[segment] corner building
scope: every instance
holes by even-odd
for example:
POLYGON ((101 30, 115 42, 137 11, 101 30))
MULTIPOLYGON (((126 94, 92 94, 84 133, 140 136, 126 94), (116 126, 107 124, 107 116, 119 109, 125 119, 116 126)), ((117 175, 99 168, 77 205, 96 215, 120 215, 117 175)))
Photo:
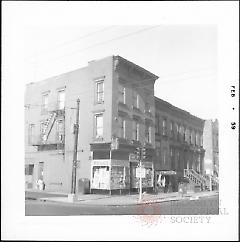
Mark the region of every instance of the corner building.
POLYGON ((153 189, 154 181, 154 171, 155 129, 154 122, 155 114, 154 91, 154 83, 158 77, 133 63, 119 56, 112 56, 99 60, 89 62, 87 67, 76 70, 35 83, 27 84, 25 98, 25 167, 26 189, 35 189, 37 180, 41 177, 46 185, 46 190, 71 192, 74 137, 74 126, 76 118, 76 100, 80 98, 79 133, 78 141, 77 184, 82 177, 90 180, 91 192, 108 191, 112 193, 117 192, 126 192, 137 189, 139 184, 136 174, 137 161, 133 158, 129 160, 129 156, 134 153, 137 146, 146 144, 148 152, 148 159, 144 161, 143 165, 146 169, 146 176, 143 180, 143 189, 153 189))

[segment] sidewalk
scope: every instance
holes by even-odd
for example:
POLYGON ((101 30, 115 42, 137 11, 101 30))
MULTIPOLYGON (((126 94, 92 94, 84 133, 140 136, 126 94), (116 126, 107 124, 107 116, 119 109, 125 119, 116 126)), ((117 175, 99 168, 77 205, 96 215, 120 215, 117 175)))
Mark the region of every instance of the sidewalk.
POLYGON ((165 202, 171 201, 186 200, 194 200, 198 199, 202 197, 207 197, 219 195, 217 191, 213 191, 211 192, 207 191, 203 192, 184 194, 183 196, 176 192, 174 193, 149 194, 143 194, 141 203, 139 200, 139 194, 129 195, 111 195, 113 196, 106 195, 88 194, 78 195, 77 201, 71 202, 69 201, 67 196, 61 197, 43 197, 39 199, 42 201, 48 201, 60 203, 65 203, 79 205, 83 205, 106 206, 125 206, 143 204, 147 204, 165 202))

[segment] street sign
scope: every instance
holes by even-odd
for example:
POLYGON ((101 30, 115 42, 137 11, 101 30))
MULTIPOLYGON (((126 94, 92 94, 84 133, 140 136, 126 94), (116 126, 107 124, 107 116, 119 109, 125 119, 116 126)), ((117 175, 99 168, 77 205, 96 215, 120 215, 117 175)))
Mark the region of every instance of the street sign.
POLYGON ((136 177, 139 178, 141 178, 139 177, 145 178, 146 174, 146 169, 144 168, 137 167, 136 170, 136 177))

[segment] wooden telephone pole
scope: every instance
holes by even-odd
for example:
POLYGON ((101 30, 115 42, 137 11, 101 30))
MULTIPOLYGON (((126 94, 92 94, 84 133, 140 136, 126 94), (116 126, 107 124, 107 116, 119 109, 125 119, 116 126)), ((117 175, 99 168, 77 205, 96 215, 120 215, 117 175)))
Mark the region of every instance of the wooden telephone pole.
POLYGON ((78 141, 79 125, 79 113, 80 99, 77 99, 77 109, 76 120, 76 124, 74 126, 74 151, 73 158, 72 175, 72 181, 71 192, 72 194, 76 194, 76 176, 77 160, 77 153, 78 141))

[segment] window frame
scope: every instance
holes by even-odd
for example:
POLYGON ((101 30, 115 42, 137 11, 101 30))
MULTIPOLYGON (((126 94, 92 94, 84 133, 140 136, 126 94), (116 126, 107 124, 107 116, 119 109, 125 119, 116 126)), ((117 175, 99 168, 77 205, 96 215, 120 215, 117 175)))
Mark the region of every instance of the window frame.
POLYGON ((133 135, 132 139, 135 141, 139 141, 139 132, 140 126, 138 121, 137 120, 133 120, 133 133, 132 137, 133 135))
POLYGON ((104 79, 100 78, 102 79, 95 80, 95 103, 99 104, 104 103, 104 91, 105 87, 104 83, 104 79), (99 91, 100 88, 99 87, 100 84, 102 84, 102 91, 99 91))
POLYGON ((43 113, 47 113, 49 108, 49 91, 47 92, 42 93, 42 99, 41 112, 43 113), (47 102, 44 101, 47 100, 47 102))
POLYGON ((65 108, 66 93, 66 92, 65 88, 61 88, 63 89, 58 89, 57 92, 57 109, 60 110, 64 110, 65 108), (64 102, 60 101, 60 93, 64 93, 64 101, 62 101, 64 102), (61 107, 61 103, 63 103, 63 107, 61 107))
POLYGON ((94 138, 97 139, 103 139, 104 124, 103 121, 103 113, 95 113, 94 116, 94 138), (102 117, 102 127, 98 127, 97 124, 97 119, 98 117, 102 117), (98 130, 101 129, 102 129, 102 133, 101 137, 99 134, 98 136, 98 130))

